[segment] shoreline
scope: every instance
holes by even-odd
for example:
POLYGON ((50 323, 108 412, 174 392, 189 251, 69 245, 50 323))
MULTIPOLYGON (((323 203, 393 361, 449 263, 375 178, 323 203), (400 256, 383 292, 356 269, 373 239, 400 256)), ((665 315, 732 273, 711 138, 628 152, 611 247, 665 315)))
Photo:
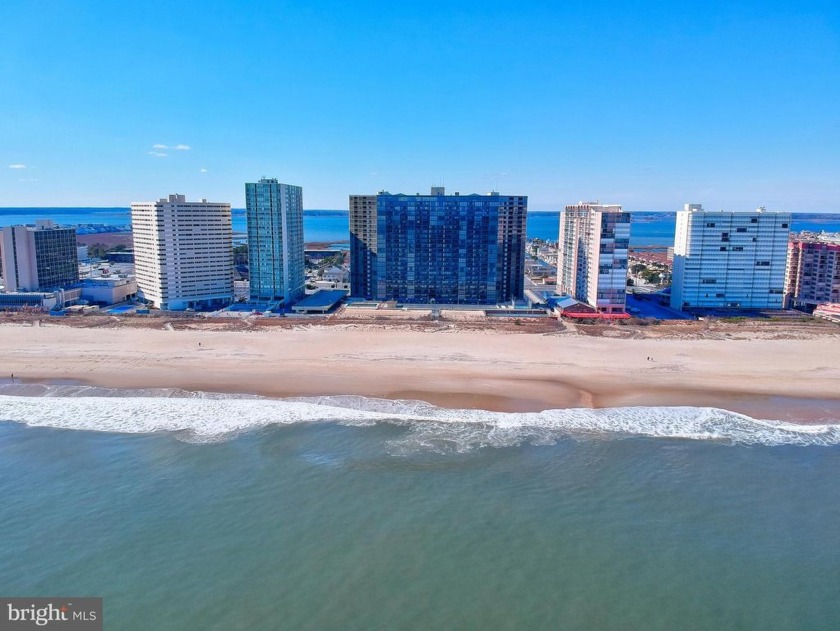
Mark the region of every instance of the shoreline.
MULTIPOLYGON (((356 396, 378 399, 417 401, 428 403, 440 408, 476 410, 507 413, 531 413, 554 409, 608 409, 642 407, 681 407, 716 408, 744 415, 757 420, 779 421, 805 425, 840 425, 840 400, 737 392, 691 391, 686 390, 662 392, 650 399, 615 401, 605 405, 576 405, 548 406, 534 400, 500 396, 432 391, 400 391, 388 396, 380 396, 340 392, 313 394, 289 394, 263 393, 254 391, 191 389, 175 388, 190 393, 254 396, 275 400, 337 396, 356 396)), ((159 386, 118 387, 78 379, 45 379, 15 380, 14 385, 7 379, 0 379, 0 395, 13 396, 42 396, 29 392, 31 386, 75 386, 118 390, 127 393, 152 389, 168 390, 159 386)))
POLYGON ((482 409, 504 412, 530 412, 556 408, 596 408, 642 406, 687 406, 723 408, 756 418, 805 422, 840 422, 840 336, 825 336, 815 339, 700 339, 621 339, 572 335, 513 334, 502 331, 417 331, 378 326, 352 330, 315 326, 245 332, 238 331, 133 329, 84 329, 51 324, 37 327, 9 324, 0 327, 4 372, 25 383, 70 383, 126 389, 165 388, 232 394, 254 394, 275 398, 353 395, 391 399, 419 399, 442 407, 482 409))

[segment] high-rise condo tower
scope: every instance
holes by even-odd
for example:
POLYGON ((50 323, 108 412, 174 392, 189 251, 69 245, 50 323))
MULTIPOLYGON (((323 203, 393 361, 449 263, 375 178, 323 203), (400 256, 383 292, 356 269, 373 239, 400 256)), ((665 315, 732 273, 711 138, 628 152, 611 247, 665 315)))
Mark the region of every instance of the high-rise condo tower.
POLYGON ((305 289, 305 274, 302 195, 302 187, 279 183, 276 179, 263 178, 255 183, 246 183, 246 203, 249 261, 250 297, 252 301, 262 303, 282 303, 288 306, 303 297, 305 289))
POLYGON ((174 194, 155 202, 131 204, 131 213, 138 295, 160 309, 169 310, 221 307, 231 302, 233 295, 233 267, 231 206, 227 203, 213 203, 203 199, 198 202, 188 202, 184 195, 174 194))
POLYGON ((680 310, 688 308, 727 308, 782 309, 784 304, 785 272, 791 214, 781 212, 768 212, 761 208, 755 211, 707 211, 699 204, 686 204, 684 210, 677 213, 670 307, 680 310))
POLYGON ((355 195, 350 197, 351 277, 351 295, 376 300, 393 300, 409 303, 467 304, 496 304, 522 298, 524 289, 525 229, 528 197, 500 195, 494 192, 488 195, 446 195, 443 187, 434 187, 430 195, 410 195, 382 192, 376 195, 355 195))
POLYGON ((19 225, 0 228, 0 257, 6 292, 49 290, 66 287, 79 283, 79 274, 75 228, 56 228, 51 220, 37 220, 35 227, 19 225))
POLYGON ((607 205, 596 202, 581 202, 577 205, 568 205, 561 214, 558 248, 557 281, 558 291, 568 295, 595 308, 598 312, 610 314, 624 312, 626 301, 627 267, 631 214, 623 212, 621 205, 607 205))

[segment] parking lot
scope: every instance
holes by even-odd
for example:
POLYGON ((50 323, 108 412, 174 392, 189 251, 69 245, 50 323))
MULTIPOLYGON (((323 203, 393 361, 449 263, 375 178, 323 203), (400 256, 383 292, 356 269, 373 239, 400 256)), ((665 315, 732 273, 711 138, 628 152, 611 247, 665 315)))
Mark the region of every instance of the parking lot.
POLYGON ((632 316, 642 318, 654 318, 664 320, 673 320, 678 319, 691 320, 695 319, 692 315, 674 310, 667 306, 659 304, 663 296, 657 293, 635 294, 628 293, 626 303, 627 310, 632 316))

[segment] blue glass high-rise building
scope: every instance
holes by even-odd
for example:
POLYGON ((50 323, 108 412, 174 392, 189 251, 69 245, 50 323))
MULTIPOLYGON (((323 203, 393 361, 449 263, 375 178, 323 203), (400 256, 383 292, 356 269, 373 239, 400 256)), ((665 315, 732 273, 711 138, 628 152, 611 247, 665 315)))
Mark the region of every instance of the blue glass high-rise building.
POLYGON ((305 272, 303 226, 302 187, 279 183, 276 179, 262 178, 256 183, 246 183, 246 207, 249 259, 250 299, 255 302, 291 304, 302 297, 305 291, 305 272))
POLYGON ((35 228, 21 225, 0 228, 0 260, 7 292, 20 291, 44 291, 76 285, 79 281, 79 271, 75 228, 58 228, 49 220, 37 220, 35 228))
POLYGON ((443 187, 434 187, 430 195, 408 195, 383 192, 373 196, 350 196, 351 267, 351 295, 378 300, 394 300, 410 303, 468 304, 495 304, 521 298, 524 290, 524 266, 527 196, 479 195, 445 195, 443 187))

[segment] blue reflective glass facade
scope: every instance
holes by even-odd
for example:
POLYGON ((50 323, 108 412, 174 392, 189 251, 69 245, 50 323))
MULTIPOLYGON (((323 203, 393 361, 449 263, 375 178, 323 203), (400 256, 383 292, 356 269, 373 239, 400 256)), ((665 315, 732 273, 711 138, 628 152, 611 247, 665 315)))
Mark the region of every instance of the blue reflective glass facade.
POLYGON ((524 290, 524 262, 527 197, 492 195, 409 195, 380 193, 376 196, 353 196, 350 201, 351 217, 351 295, 380 300, 395 300, 408 303, 495 304, 521 298, 524 290))
POLYGON ((305 284, 302 191, 301 187, 279 183, 276 179, 263 178, 258 183, 246 183, 246 207, 249 255, 250 298, 254 301, 261 302, 283 301, 291 303, 303 297, 305 284))
POLYGON ((70 286, 79 282, 79 272, 77 252, 76 232, 75 228, 49 228, 30 232, 34 238, 38 284, 40 289, 50 289, 70 286))

